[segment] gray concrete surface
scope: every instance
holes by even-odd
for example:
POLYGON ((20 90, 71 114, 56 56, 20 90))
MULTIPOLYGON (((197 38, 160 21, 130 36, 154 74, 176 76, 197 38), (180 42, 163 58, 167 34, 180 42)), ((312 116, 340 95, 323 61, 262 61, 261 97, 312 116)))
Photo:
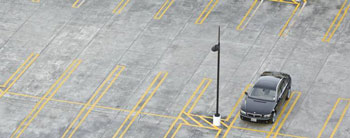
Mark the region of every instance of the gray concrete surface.
MULTIPOLYGON (((224 119, 228 116, 245 87, 249 84, 254 83, 261 72, 268 70, 281 71, 291 74, 293 81, 292 91, 300 92, 300 98, 293 97, 273 132, 281 125, 280 132, 289 136, 278 135, 277 137, 318 137, 329 137, 343 114, 343 118, 334 136, 341 138, 350 137, 350 110, 343 112, 350 100, 350 61, 350 15, 347 14, 329 43, 321 41, 345 0, 310 0, 287 36, 281 37, 277 35, 294 10, 295 5, 275 2, 265 1, 243 31, 235 30, 254 0, 220 0, 202 24, 195 24, 195 22, 209 2, 208 0, 175 0, 160 20, 152 19, 166 0, 103 0, 87 0, 78 8, 72 8, 73 0, 42 0, 38 3, 30 0, 0 0, 0 84, 4 84, 10 77, 24 62, 31 53, 41 54, 26 71, 17 79, 12 79, 6 87, 1 88, 3 95, 0 99, 0 138, 6 138, 14 134, 16 129, 22 127, 21 122, 27 117, 34 117, 29 113, 33 110, 39 112, 19 136, 27 138, 60 138, 97 90, 116 65, 124 65, 125 69, 93 108, 89 106, 84 110, 84 114, 92 110, 73 134, 74 125, 68 134, 73 133, 72 137, 83 138, 93 138, 112 137, 122 125, 121 131, 117 136, 161 138, 165 135, 203 79, 208 77, 211 81, 199 100, 195 102, 196 96, 184 111, 188 111, 193 103, 197 103, 190 114, 211 117, 215 112, 216 80, 216 64, 217 54, 209 50, 217 41, 217 26, 222 27, 221 50, 220 112, 224 119), (48 104, 37 104, 43 108, 34 107, 76 58, 83 61, 51 99, 41 99, 48 104), (120 14, 112 12, 119 2, 128 2, 120 14), (345 98, 339 101, 323 132, 321 130, 338 98, 345 98), (163 72, 153 85, 151 84, 159 72, 163 72), (291 107, 295 100, 295 108, 291 107), (280 122, 285 118, 285 123, 280 122), (291 112, 287 115, 289 108, 291 112)), ((274 124, 260 124, 243 121, 238 118, 233 126, 242 128, 231 128, 226 137, 266 137, 274 124)), ((173 134, 177 137, 215 137, 218 131, 206 127, 212 127, 198 117, 192 116, 206 126, 196 127, 184 125, 176 132, 177 125, 185 122, 179 120, 168 136, 173 134)), ((227 128, 220 125, 219 137, 224 137, 227 128)), ((234 113, 229 120, 223 122, 228 125, 234 120, 234 113)), ((182 115, 190 123, 196 125, 190 118, 182 115)), ((92 100, 91 104, 95 102, 100 94, 92 100)), ((199 90, 205 89, 203 84, 199 90)), ((82 115, 78 120, 82 120, 82 115)))

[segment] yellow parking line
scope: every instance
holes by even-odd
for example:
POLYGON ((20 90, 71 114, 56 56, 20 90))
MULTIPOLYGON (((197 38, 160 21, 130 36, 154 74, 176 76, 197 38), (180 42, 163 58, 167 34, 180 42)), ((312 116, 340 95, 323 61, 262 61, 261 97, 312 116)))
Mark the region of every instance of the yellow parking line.
MULTIPOLYGON (((245 15, 239 24, 236 28, 236 30, 242 31, 244 28, 245 27, 241 28, 241 27, 243 23, 250 14, 250 13, 253 9, 258 1, 259 0, 255 0, 245 15)), ((259 5, 264 1, 262 0, 259 5)), ((257 10, 256 8, 255 12, 257 10)), ((252 16, 249 17, 252 18, 252 16)), ((245 24, 244 26, 246 26, 245 24)))
POLYGON ((72 64, 70 64, 68 68, 66 70, 59 78, 50 88, 41 99, 35 106, 32 111, 28 114, 15 131, 12 133, 11 138, 15 137, 18 138, 19 138, 24 131, 37 116, 40 112, 50 100, 55 95, 58 90, 70 76, 76 69, 79 65, 81 62, 81 60, 74 60, 72 64), (50 93, 52 94, 47 99, 43 104, 41 104, 44 100, 50 93), (24 124, 29 118, 30 117, 31 117, 29 121, 24 125, 24 124), (71 69, 73 65, 75 65, 73 69, 71 71, 71 69), (51 93, 51 92, 56 86, 56 89, 51 93), (21 130, 17 135, 17 133, 21 128, 21 130), (57 85, 60 81, 60 83, 57 87, 57 85), (40 105, 41 105, 40 108, 39 106, 40 105), (39 109, 37 109, 38 107, 39 107, 39 109))
POLYGON ((112 13, 116 13, 117 11, 117 14, 120 14, 124 8, 129 2, 131 0, 126 0, 126 3, 125 1, 124 3, 125 0, 121 0, 117 6, 116 6, 112 12, 112 13))
POLYGON ((332 32, 330 36, 328 36, 330 32, 333 28, 335 23, 338 19, 338 18, 342 12, 348 0, 345 0, 337 14, 335 18, 328 29, 322 40, 324 42, 329 42, 330 40, 333 36, 337 29, 341 23, 347 12, 349 8, 350 4, 349 4, 344 12, 343 16, 341 18, 338 22, 336 26, 337 26, 332 32))
POLYGON ((188 121, 181 117, 180 119, 186 124, 190 124, 188 121))
POLYGON ((34 55, 34 53, 30 53, 32 54, 26 59, 24 63, 22 63, 22 64, 10 77, 4 84, 0 85, 0 87, 6 87, 7 85, 13 78, 23 67, 23 66, 27 64, 27 63, 34 55))
POLYGON ((128 126, 125 128, 123 132, 120 136, 120 138, 122 138, 130 127, 141 112, 143 109, 151 99, 157 90, 163 82, 167 76, 169 74, 166 72, 163 77, 162 79, 154 89, 149 97, 148 97, 144 103, 138 111, 134 116, 131 121, 132 122, 129 122, 128 126))
POLYGON ((283 36, 287 36, 287 35, 290 31, 292 27, 293 27, 296 22, 296 21, 299 17, 301 14, 307 3, 307 0, 304 0, 303 6, 302 7, 299 11, 296 17, 291 24, 283 35, 283 36))
MULTIPOLYGON (((247 128, 242 127, 232 126, 232 128, 244 130, 256 132, 267 133, 271 133, 268 131, 259 130, 255 129, 247 128)), ((305 137, 304 137, 292 135, 280 133, 278 133, 278 135, 290 137, 303 138, 307 138, 305 137)), ((211 119, 213 118, 209 116, 203 116, 191 114, 189 115, 198 117, 202 118, 206 118, 211 119)), ((227 128, 230 127, 224 122, 222 121, 224 121, 222 118, 221 124, 227 128)), ((237 119, 239 115, 240 114, 236 115, 235 119, 237 119)))
POLYGON ((114 138, 117 136, 125 124, 129 119, 131 116, 136 110, 136 109, 143 100, 153 86, 154 84, 158 79, 162 73, 160 71, 146 90, 144 94, 142 96, 138 101, 136 105, 133 108, 126 118, 122 124, 116 132, 113 137, 114 138))
POLYGON ((257 11, 261 6, 264 1, 265 0, 261 0, 260 2, 251 15, 248 19, 246 23, 244 25, 242 29, 242 31, 245 27, 246 29, 246 27, 251 20, 255 15, 257 11))
POLYGON ((75 124, 83 113, 84 113, 86 109, 100 92, 105 85, 113 76, 118 69, 121 68, 120 70, 114 77, 107 87, 89 109, 85 114, 78 124, 70 134, 68 137, 71 138, 74 134, 76 131, 84 121, 92 110, 104 95, 109 89, 125 68, 126 67, 122 66, 117 65, 104 81, 98 88, 92 96, 80 111, 73 121, 66 130, 62 136, 62 138, 66 137, 66 136, 71 129, 75 124))
POLYGON ((191 116, 189 115, 185 112, 183 113, 187 116, 193 121, 197 124, 202 127, 204 127, 204 125, 203 125, 191 116))
POLYGON ((39 3, 41 1, 39 0, 32 0, 32 2, 39 3))
MULTIPOLYGON (((173 128, 176 124, 179 119, 181 118, 182 120, 186 120, 181 117, 182 115, 185 111, 187 107, 191 102, 192 100, 200 89, 204 83, 207 79, 205 78, 203 79, 202 79, 201 83, 198 85, 196 89, 193 93, 190 98, 182 109, 181 111, 178 115, 176 119, 177 120, 174 120, 170 127, 164 136, 164 138, 168 138, 167 137, 173 128)), ((188 121, 187 124, 189 124, 188 121)))
POLYGON ((172 138, 176 137, 175 136, 178 132, 183 124, 184 123, 180 123, 179 125, 171 137, 172 138))
POLYGON ((345 100, 350 101, 350 98, 340 98, 341 100, 345 100))
POLYGON ((335 110, 341 99, 339 98, 338 98, 330 113, 327 118, 325 123, 324 124, 320 132, 319 133, 317 138, 320 138, 324 130, 327 125, 335 110))
MULTIPOLYGON (((270 133, 267 131, 254 129, 241 127, 233 126, 232 128, 244 130, 256 132, 263 133, 270 133)), ((286 134, 279 133, 278 135, 289 137, 302 138, 308 138, 306 137, 298 136, 286 134)))
POLYGON ((174 3, 175 0, 171 0, 170 4, 169 1, 170 0, 166 0, 166 1, 158 11, 155 15, 154 18, 155 19, 161 19, 162 17, 173 3, 174 3), (163 8, 167 5, 168 5, 165 9, 163 8))
POLYGON ((288 111, 286 115, 282 121, 278 128, 274 134, 274 137, 272 138, 276 138, 278 133, 279 133, 283 125, 290 114, 292 110, 293 110, 295 105, 299 99, 301 94, 299 91, 298 94, 295 100, 292 105, 288 111))
POLYGON ((344 12, 344 13, 341 18, 340 21, 339 20, 335 28, 332 32, 328 39, 325 41, 329 42, 335 33, 336 31, 339 27, 344 18, 348 11, 350 7, 350 4, 349 4, 344 12))
POLYGON ((270 1, 282 3, 293 4, 297 4, 299 3, 294 0, 291 2, 291 1, 277 0, 268 0, 270 1))
MULTIPOLYGON (((205 122, 209 125, 217 129, 220 129, 214 125, 211 124, 213 123, 211 123, 205 119, 205 118, 200 116, 199 118, 205 122)), ((224 122, 219 121, 222 123, 224 122)))
POLYGON ((152 116, 156 116, 164 118, 175 119, 177 118, 174 116, 163 115, 151 113, 143 112, 140 113, 143 114, 152 116))
POLYGON ((340 118, 337 123, 336 126, 332 132, 331 136, 329 137, 333 138, 337 130, 345 115, 349 107, 350 103, 350 101, 348 101, 348 102, 342 113, 340 118))
MULTIPOLYGON (((39 55, 40 54, 36 54, 33 59, 32 57, 31 60, 26 66, 15 78, 5 90, 5 91, 2 92, 0 96, 0 98, 6 94, 9 90, 16 82, 24 73, 33 63, 35 60, 36 62, 36 60, 39 55)), ((22 68, 21 66, 20 68, 22 68)))
MULTIPOLYGON (((156 82, 160 76, 163 72, 159 72, 156 77, 149 86, 146 91, 139 100, 132 110, 128 115, 127 117, 119 128, 113 136, 113 138, 115 138, 119 133, 131 116, 135 111, 136 109, 143 100, 148 93, 156 82)), ((151 93, 141 107, 134 116, 131 121, 128 125, 124 130, 120 136, 120 137, 124 137, 123 136, 134 121, 136 118, 141 112, 145 106, 153 96, 157 90, 163 82, 167 76, 168 74, 166 71, 162 79, 161 80, 151 93)))
POLYGON ((205 129, 218 130, 218 131, 215 137, 218 137, 221 132, 222 129, 220 129, 209 127, 194 125, 190 124, 186 124, 180 123, 179 125, 171 137, 172 138, 174 138, 182 126, 183 125, 194 127, 205 128, 205 129))
MULTIPOLYGON (((278 124, 282 116, 283 115, 286 108, 288 106, 290 101, 292 100, 290 98, 284 105, 277 119, 274 123, 271 129, 270 130, 270 131, 266 137, 267 138, 271 137, 269 136, 271 135, 278 124)), ((291 97, 293 97, 295 93, 293 92, 291 95, 291 97)))
POLYGON ((218 138, 222 130, 223 129, 219 129, 215 137, 216 138, 218 138))
POLYGON ((300 4, 299 2, 293 11, 292 14, 282 28, 279 34, 279 36, 282 36, 283 35, 284 31, 289 24, 289 23, 293 18, 296 12, 300 6, 300 4))
POLYGON ((231 122, 229 126, 225 132, 223 136, 223 138, 225 138, 228 134, 231 128, 235 127, 233 126, 240 114, 240 112, 237 112, 237 113, 234 118, 232 122, 231 122))
POLYGON ((211 84, 212 80, 210 79, 206 79, 209 81, 207 83, 200 93, 197 97, 196 99, 189 110, 188 111, 188 112, 186 113, 191 114, 192 111, 200 99, 201 97, 207 89, 210 84, 211 84))
POLYGON ((77 0, 73 3, 72 8, 78 8, 86 1, 84 0, 83 0, 79 1, 81 0, 77 0), (79 3, 79 4, 78 5, 78 3, 79 3))
MULTIPOLYGON (((112 107, 109 107, 96 105, 95 108, 99 108, 111 110, 127 112, 130 112, 131 110, 124 109, 112 107)), ((86 103, 77 102, 64 100, 52 99, 50 100, 53 101, 64 103, 79 105, 85 105, 86 103)), ((151 113, 143 112, 140 113, 143 114, 153 116, 161 117, 163 118, 176 119, 176 117, 172 116, 163 115, 151 113)), ((34 96, 25 94, 10 92, 8 92, 8 94, 13 95, 25 97, 39 99, 42 97, 36 96, 34 96)), ((1 88, 0 91, 2 91, 1 88)), ((46 97, 45 99, 47 99, 46 97)), ((91 106, 90 104, 89 106, 91 106)))
POLYGON ((212 127, 201 126, 190 124, 184 124, 184 125, 193 127, 197 127, 202 128, 214 130, 219 130, 221 129, 217 129, 212 127))
POLYGON ((245 91, 246 93, 247 91, 252 85, 253 84, 248 84, 244 89, 241 94, 239 98, 236 102, 233 108, 230 113, 226 118, 225 121, 229 121, 229 120, 233 114, 237 107, 241 102, 241 101, 245 95, 245 91))
POLYGON ((195 23, 196 24, 202 24, 211 12, 215 6, 216 6, 219 1, 220 0, 215 0, 214 4, 212 5, 208 12, 207 11, 209 7, 213 1, 214 0, 211 0, 207 5, 200 15, 197 19, 195 23), (203 18, 204 13, 205 15, 203 18))

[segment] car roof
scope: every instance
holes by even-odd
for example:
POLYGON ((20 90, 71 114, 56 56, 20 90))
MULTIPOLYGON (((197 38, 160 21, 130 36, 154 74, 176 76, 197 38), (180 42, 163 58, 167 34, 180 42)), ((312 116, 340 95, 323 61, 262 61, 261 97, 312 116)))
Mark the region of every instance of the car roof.
POLYGON ((256 83, 255 82, 254 88, 256 87, 261 88, 265 88, 274 90, 278 87, 277 86, 281 79, 273 76, 261 76, 256 83))

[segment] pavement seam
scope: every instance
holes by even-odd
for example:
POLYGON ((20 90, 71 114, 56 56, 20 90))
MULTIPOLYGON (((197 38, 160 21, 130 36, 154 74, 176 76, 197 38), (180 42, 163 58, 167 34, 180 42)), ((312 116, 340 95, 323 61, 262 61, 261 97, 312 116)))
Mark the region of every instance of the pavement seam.
POLYGON ((27 19, 17 28, 15 32, 13 32, 13 33, 7 40, 3 45, 3 46, 0 47, 0 50, 4 50, 3 49, 8 43, 12 38, 14 35, 15 37, 15 33, 16 35, 20 29, 21 30, 23 26, 27 23, 32 16, 34 16, 34 15, 38 10, 39 9, 41 8, 41 5, 39 5, 27 19))

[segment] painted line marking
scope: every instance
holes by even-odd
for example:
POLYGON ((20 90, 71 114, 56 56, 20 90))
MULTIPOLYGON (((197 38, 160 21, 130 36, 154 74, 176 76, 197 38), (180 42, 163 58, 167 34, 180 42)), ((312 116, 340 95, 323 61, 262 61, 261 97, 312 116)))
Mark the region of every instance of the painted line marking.
POLYGON ((84 0, 77 0, 73 3, 72 8, 78 8, 86 1, 84 0))
POLYGON ((125 0, 121 0, 118 4, 114 9, 112 12, 113 13, 115 13, 120 14, 124 8, 129 2, 131 0, 126 0, 126 3, 125 1, 124 3, 125 0))
POLYGON ((179 125, 171 137, 172 138, 176 137, 175 136, 178 132, 183 124, 184 123, 180 123, 179 125))
POLYGON ((218 137, 222 130, 223 129, 218 129, 210 127, 200 126, 189 124, 180 123, 179 125, 171 137, 172 138, 174 138, 180 129, 183 125, 193 127, 204 128, 207 129, 216 130, 219 132, 217 132, 215 137, 218 137))
POLYGON ((246 93, 248 89, 253 86, 252 84, 248 84, 244 89, 241 94, 239 98, 236 102, 233 108, 230 113, 226 118, 225 121, 229 121, 229 120, 233 114, 237 107, 241 102, 241 101, 244 97, 245 95, 245 91, 246 93))
POLYGON ((204 125, 203 125, 191 116, 187 113, 185 111, 184 114, 197 124, 202 127, 204 127, 204 125))
MULTIPOLYGON (((271 133, 268 131, 259 130, 255 129, 247 128, 242 127, 232 126, 232 128, 237 129, 245 130, 250 131, 264 133, 271 133)), ((279 134, 277 135, 290 137, 303 138, 308 138, 306 137, 298 136, 286 134, 281 133, 277 133, 279 134)), ((212 117, 210 116, 203 116, 199 115, 191 114, 191 116, 194 116, 202 118, 212 119, 212 117)), ((227 128, 230 127, 223 121, 226 121, 222 119, 221 124, 227 128)))
POLYGON ((133 123, 137 117, 138 115, 139 117, 139 115, 144 108, 154 95, 157 90, 161 85, 167 76, 169 74, 166 72, 161 80, 158 85, 154 89, 151 94, 144 103, 138 111, 134 116, 131 121, 131 123, 130 121, 127 127, 126 127, 120 137, 121 138, 122 138, 133 123))
POLYGON ((117 137, 121 130, 134 112, 135 112, 136 109, 146 96, 158 79, 161 75, 162 74, 164 74, 163 77, 157 85, 153 90, 146 100, 138 110, 129 123, 122 133, 119 137, 122 138, 133 123, 135 120, 139 115, 143 109, 151 99, 157 90, 161 85, 167 76, 168 74, 168 72, 159 72, 156 77, 153 81, 149 86, 146 91, 133 108, 131 112, 129 113, 127 117, 119 128, 113 136, 113 138, 117 137))
MULTIPOLYGON (((180 119, 184 121, 185 119, 182 118, 182 116, 185 112, 186 109, 189 105, 193 99, 196 95, 197 93, 205 82, 207 81, 207 85, 206 83, 207 87, 211 82, 213 80, 206 78, 204 78, 197 87, 196 89, 191 96, 187 102, 184 106, 181 111, 178 115, 177 117, 173 122, 168 130, 164 136, 164 138, 167 138, 170 133, 178 121, 180 119)), ((206 90, 204 89, 203 88, 201 93, 202 93, 206 90)), ((187 121, 186 124, 189 124, 187 121)))
POLYGON ((285 38, 287 36, 291 29, 292 28, 299 17, 304 9, 307 3, 307 0, 302 0, 304 1, 303 4, 302 8, 300 9, 296 17, 291 24, 291 26, 290 24, 287 30, 283 35, 285 38))
POLYGON ((279 133, 281 129, 283 126, 283 125, 287 119, 293 109, 294 109, 295 105, 299 99, 301 94, 299 91, 296 99, 295 99, 292 105, 289 109, 286 115, 282 121, 278 128, 274 134, 274 137, 272 138, 276 138, 278 133, 279 133))
POLYGON ((284 32, 285 28, 286 29, 290 22, 293 18, 295 14, 300 6, 300 3, 298 3, 296 7, 294 9, 291 16, 289 18, 282 28, 279 34, 279 36, 282 36, 284 32))
POLYGON ((80 111, 73 121, 69 126, 64 133, 61 138, 65 138, 68 133, 69 133, 71 129, 76 123, 82 114, 85 112, 86 108, 88 108, 89 105, 91 105, 91 107, 89 109, 82 118, 77 125, 73 130, 68 137, 69 138, 70 138, 74 135, 77 130, 85 120, 89 114, 96 106, 98 102, 99 102, 109 89, 114 83, 121 73, 125 68, 125 66, 123 66, 117 65, 107 77, 94 93, 92 96, 80 111), (114 74, 114 77, 108 85, 99 96, 92 105, 91 104, 91 103, 104 87, 110 80, 113 76, 114 74), (116 71, 120 68, 119 72, 116 71))
MULTIPOLYGON (((201 117, 198 117, 210 126, 213 127, 217 129, 219 129, 219 128, 213 125, 211 124, 213 123, 211 123, 203 117, 199 116, 201 117)), ((222 121, 219 122, 224 123, 222 121)))
POLYGON ((50 100, 56 94, 59 89, 65 82, 76 69, 79 65, 81 62, 81 60, 74 60, 65 71, 59 78, 50 88, 44 95, 41 99, 35 106, 32 110, 25 118, 20 124, 14 132, 12 133, 11 138, 15 138, 13 137, 19 138, 24 131, 37 116, 40 112, 50 100), (48 95, 49 97, 46 100, 45 99, 48 95), (55 89, 52 93, 52 91, 55 87, 55 89), (27 123, 27 121, 30 117, 30 119, 27 123), (51 95, 49 96, 49 95, 51 92, 51 95), (72 69, 71 69, 72 67, 74 68, 72 69), (19 133, 16 132, 20 131, 19 132, 19 133), (44 102, 43 104, 41 103, 44 102), (72 66, 74 65, 74 67, 72 66), (58 83, 58 87, 57 85, 58 83), (38 108, 39 106, 39 110, 38 108), (27 124, 24 124, 25 123, 27 124))
POLYGON ((333 138, 336 132, 344 117, 349 107, 350 103, 350 101, 348 101, 348 102, 342 113, 340 118, 337 123, 335 128, 334 128, 330 137, 333 138))
POLYGON ((330 136, 331 138, 334 137, 335 134, 339 126, 342 121, 342 120, 345 115, 347 110, 348 110, 350 103, 349 99, 339 98, 338 98, 330 113, 327 118, 326 121, 323 126, 320 132, 319 133, 317 138, 320 138, 322 135, 329 121, 333 115, 334 112, 336 108, 340 101, 345 100, 343 101, 347 101, 346 107, 344 108, 342 113, 335 127, 332 132, 331 136, 330 136))
POLYGON ((32 0, 32 2, 36 3, 40 3, 40 0, 32 0))
POLYGON ((350 101, 350 98, 339 98, 342 100, 346 100, 350 101))
POLYGON ((200 15, 197 19, 195 23, 196 24, 202 24, 211 12, 215 6, 216 6, 219 1, 220 0, 215 0, 214 4, 213 4, 209 10, 210 11, 207 11, 210 6, 214 0, 210 0, 210 1, 206 6, 204 10, 202 11, 200 15), (203 16, 204 14, 204 18, 203 16))
POLYGON ((268 1, 277 2, 291 4, 297 4, 299 3, 294 0, 291 2, 292 1, 279 0, 270 0, 268 1))
POLYGON ((182 117, 180 119, 187 124, 190 124, 187 120, 182 117))
POLYGON ((154 18, 155 19, 161 19, 166 12, 169 8, 174 2, 176 0, 171 0, 170 4, 169 1, 170 0, 166 0, 166 1, 158 11, 155 15, 154 18), (164 7, 167 6, 166 8, 164 7))
MULTIPOLYGON (((258 0, 255 0, 254 2, 249 9, 239 24, 235 29, 240 31, 244 30, 249 23, 250 21, 262 4, 264 0, 261 0, 257 7, 254 10, 252 14, 250 14, 253 9, 255 6, 258 0), (245 21, 247 18, 248 16, 248 19, 245 23, 245 21), (243 24, 243 28, 242 26, 243 24)), ((292 20, 295 14, 299 8, 301 4, 295 1, 289 2, 291 1, 279 0, 268 0, 270 1, 284 3, 293 4, 297 5, 294 9, 291 16, 289 17, 287 21, 284 25, 279 33, 279 36, 283 36, 285 31, 289 24, 292 20)), ((288 28, 290 29, 295 22, 293 22, 293 24, 288 28)), ((300 15, 303 8, 302 8, 299 13, 299 15, 300 15)), ((304 3, 303 7, 304 7, 306 3, 304 3)), ((306 0, 303 1, 306 2, 306 0)))
MULTIPOLYGON (((33 57, 31 57, 30 61, 24 68, 15 78, 5 90, 6 91, 2 91, 1 95, 0 93, 0 98, 4 96, 9 90, 24 73, 33 63, 38 58, 39 54, 35 54, 35 56, 33 57)), ((24 65, 23 63, 21 66, 20 68, 22 68, 22 65, 24 66, 24 65)), ((18 70, 13 74, 18 74, 16 73, 18 70)))
POLYGON ((207 89, 210 84, 211 84, 212 80, 210 79, 208 79, 208 82, 204 87, 200 93, 197 97, 196 99, 190 108, 187 112, 189 114, 191 114, 192 111, 197 104, 204 93, 207 89))
POLYGON ((20 70, 32 59, 35 54, 35 57, 39 55, 40 54, 37 54, 31 53, 31 55, 27 57, 28 58, 24 61, 25 62, 20 65, 20 66, 10 77, 4 84, 0 85, 0 88, 2 88, 6 87, 9 82, 14 78, 12 77, 15 77, 20 70))
POLYGON ((341 100, 342 99, 338 98, 330 113, 327 118, 326 121, 323 126, 320 132, 319 133, 317 138, 320 138, 324 130, 327 125, 335 110, 337 106, 341 100))
MULTIPOLYGON (((286 101, 288 102, 284 103, 284 105, 281 112, 280 112, 278 117, 277 119, 270 130, 270 131, 266 137, 267 138, 271 137, 270 136, 274 131, 274 130, 277 126, 282 117, 282 114, 283 116, 285 110, 289 104, 289 103, 291 100, 292 99, 288 100, 286 101)), ((294 91, 291 95, 291 97, 293 97, 295 93, 294 91)), ((296 103, 297 99, 296 100, 295 98, 294 103, 296 103)), ((293 106, 294 109, 294 107, 293 105, 290 109, 292 109, 293 106)), ((285 118, 288 116, 283 117, 285 118)), ((299 99, 299 96, 298 97, 299 99)))
MULTIPOLYGON (((131 110, 124 109, 112 107, 109 107, 96 105, 95 108, 99 108, 111 110, 126 112, 130 112, 131 110)), ((7 94, 19 96, 23 97, 39 99, 42 97, 30 95, 18 93, 12 92, 7 92, 7 94)), ((170 116, 157 114, 144 112, 141 112, 141 114, 152 116, 160 117, 165 118, 172 119, 176 119, 176 117, 174 116, 170 116)), ((52 99, 51 100, 51 101, 55 101, 56 102, 72 104, 77 105, 85 105, 86 103, 77 102, 64 100, 52 99)), ((87 106, 92 106, 91 104, 87 106)), ((2 91, 1 88, 0 91, 2 91)), ((47 99, 46 97, 45 100, 47 99)))
MULTIPOLYGON (((241 26, 246 19, 250 14, 250 13, 255 6, 258 1, 259 0, 255 0, 245 15, 239 24, 236 28, 236 30, 242 31, 244 28, 241 28, 241 26)), ((260 3, 264 2, 262 1, 264 0, 260 1, 260 3)), ((244 26, 246 26, 245 24, 244 26)))
POLYGON ((349 0, 345 0, 341 7, 341 8, 338 12, 335 18, 328 29, 322 40, 322 42, 330 42, 331 39, 337 30, 344 18, 347 13, 349 8, 350 8, 350 2, 349 4, 344 11, 345 12, 342 12, 344 8, 348 1, 349 0), (337 22, 338 18, 341 14, 343 14, 339 21, 338 22, 335 28, 333 29, 335 23, 337 22), (329 34, 332 29, 334 30, 332 32, 329 36, 329 34))

